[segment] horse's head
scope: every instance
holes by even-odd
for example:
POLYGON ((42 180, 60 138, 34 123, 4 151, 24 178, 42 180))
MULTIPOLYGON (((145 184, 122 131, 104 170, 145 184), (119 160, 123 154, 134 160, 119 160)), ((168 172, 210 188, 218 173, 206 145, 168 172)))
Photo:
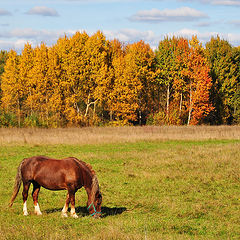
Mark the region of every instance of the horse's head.
POLYGON ((101 191, 97 191, 93 200, 88 206, 88 210, 91 216, 95 217, 93 218, 98 218, 100 217, 102 213, 101 212, 102 196, 100 192, 101 191))

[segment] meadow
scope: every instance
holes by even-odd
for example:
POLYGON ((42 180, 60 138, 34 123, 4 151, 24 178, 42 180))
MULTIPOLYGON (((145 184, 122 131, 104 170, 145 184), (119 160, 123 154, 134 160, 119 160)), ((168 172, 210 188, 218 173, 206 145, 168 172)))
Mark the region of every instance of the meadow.
POLYGON ((0 239, 137 239, 239 239, 240 229, 240 127, 212 127, 201 126, 197 127, 138 127, 59 129, 0 129, 0 239), (43 216, 35 216, 31 195, 31 188, 28 200, 28 208, 30 215, 25 218, 22 214, 22 205, 21 188, 12 208, 8 209, 8 203, 12 193, 17 166, 23 158, 34 155, 46 155, 51 157, 60 158, 74 156, 91 164, 97 174, 103 197, 102 211, 104 216, 100 219, 95 219, 89 216, 86 207, 87 196, 84 189, 79 190, 76 195, 76 203, 78 219, 68 218, 61 218, 61 210, 65 202, 66 191, 53 192, 42 188, 38 199, 43 216))

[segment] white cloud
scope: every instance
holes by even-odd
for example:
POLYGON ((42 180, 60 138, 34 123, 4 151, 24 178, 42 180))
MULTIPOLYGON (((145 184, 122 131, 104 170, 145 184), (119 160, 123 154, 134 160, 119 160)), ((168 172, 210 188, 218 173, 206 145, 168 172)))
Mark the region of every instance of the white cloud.
POLYGON ((225 39, 227 40, 231 43, 236 46, 240 46, 240 34, 238 33, 228 33, 227 35, 226 33, 225 39))
POLYGON ((168 36, 180 36, 185 37, 189 39, 191 39, 193 35, 196 35, 201 42, 205 44, 207 42, 213 37, 220 36, 220 38, 227 40, 228 42, 234 46, 239 46, 240 44, 240 34, 232 33, 211 32, 199 32, 198 30, 192 29, 187 29, 185 28, 173 33, 169 33, 168 36))
MULTIPOLYGON (((45 30, 23 29, 15 29, 10 31, 0 32, 0 39, 5 39, 0 41, 0 49, 4 49, 8 50, 10 49, 14 49, 19 52, 23 49, 24 45, 28 42, 34 47, 38 45, 43 42, 50 46, 56 43, 59 38, 65 35, 70 36, 76 33, 76 31, 83 31, 81 30, 67 30, 51 31, 45 30)), ((121 41, 128 43, 132 43, 141 40, 143 40, 151 45, 154 49, 158 44, 160 37, 156 36, 153 31, 141 31, 134 29, 121 29, 117 31, 108 31, 110 30, 103 31, 107 38, 111 40, 116 38, 121 41)), ((94 34, 89 32, 88 34, 94 34)))
POLYGON ((43 6, 37 6, 32 8, 27 12, 26 13, 26 14, 33 15, 49 16, 54 17, 59 16, 58 12, 54 9, 43 6))
POLYGON ((236 27, 240 27, 240 20, 231 20, 233 21, 229 21, 228 23, 234 25, 236 27))
POLYGON ((14 48, 13 46, 14 42, 7 40, 0 40, 0 50, 8 50, 14 48))
POLYGON ((217 5, 230 6, 240 6, 240 4, 239 0, 215 0, 211 1, 213 5, 217 5))
POLYGON ((156 48, 159 42, 163 36, 158 36, 152 31, 141 31, 134 29, 121 29, 117 31, 104 31, 105 36, 106 34, 107 39, 114 40, 112 39, 117 39, 122 42, 129 43, 137 42, 138 41, 142 40, 150 44, 150 46, 154 49, 156 48))
POLYGON ((127 42, 131 42, 136 41, 141 39, 146 41, 150 41, 154 39, 155 35, 153 32, 154 31, 141 31, 134 29, 120 29, 122 30, 114 31, 104 31, 104 33, 109 39, 113 39, 115 38, 121 41, 127 42))
MULTIPOLYGON (((123 42, 130 43, 136 42, 142 40, 149 44, 154 50, 158 46, 159 42, 164 39, 164 36, 182 36, 191 39, 193 35, 196 35, 203 44, 209 41, 212 36, 216 36, 218 35, 222 38, 228 40, 232 45, 236 46, 240 46, 240 34, 236 34, 232 33, 224 34, 217 32, 201 32, 195 29, 184 28, 179 30, 180 31, 165 33, 167 34, 157 34, 152 31, 141 31, 134 29, 123 29, 112 31, 107 30, 103 31, 107 39, 111 40, 115 38, 123 42)), ((74 35, 76 31, 82 31, 80 30, 68 30, 52 31, 44 30, 22 29, 16 29, 11 31, 1 32, 0 37, 0 50, 6 50, 15 49, 19 54, 27 42, 28 42, 34 47, 38 45, 42 42, 46 43, 49 47, 56 43, 58 39, 66 34, 68 36, 74 35)), ((94 34, 92 33, 88 33, 89 35, 94 34)))
POLYGON ((195 25, 198 27, 208 27, 212 24, 209 22, 201 22, 195 25))
POLYGON ((10 12, 4 9, 0 8, 0 16, 3 16, 12 15, 10 12))
POLYGON ((168 9, 160 10, 156 9, 140 11, 138 12, 130 18, 130 20, 135 21, 154 22, 174 21, 192 21, 204 18, 208 18, 208 16, 204 13, 195 9, 187 7, 180 7, 182 8, 172 9, 168 9))
POLYGON ((0 34, 0 50, 3 49, 7 50, 14 49, 19 52, 20 52, 26 43, 29 42, 34 47, 38 45, 42 42, 46 43, 49 47, 50 46, 56 43, 59 37, 61 37, 65 35, 72 35, 77 31, 70 30, 64 31, 66 30, 53 31, 45 30, 23 29, 13 29, 15 30, 7 31, 1 31, 0 34))
POLYGON ((88 3, 105 3, 120 2, 136 2, 140 0, 61 0, 64 1, 69 2, 73 2, 88 3))
POLYGON ((177 1, 184 2, 189 2, 193 1, 209 4, 215 5, 230 6, 240 6, 240 1, 238 0, 179 0, 177 1))
POLYGON ((206 42, 210 40, 212 36, 218 36, 216 35, 222 36, 223 34, 216 32, 201 32, 195 29, 189 29, 186 28, 182 29, 176 32, 172 33, 170 33, 171 37, 173 35, 177 36, 181 36, 186 38, 191 39, 193 35, 197 36, 201 42, 205 43, 206 42))

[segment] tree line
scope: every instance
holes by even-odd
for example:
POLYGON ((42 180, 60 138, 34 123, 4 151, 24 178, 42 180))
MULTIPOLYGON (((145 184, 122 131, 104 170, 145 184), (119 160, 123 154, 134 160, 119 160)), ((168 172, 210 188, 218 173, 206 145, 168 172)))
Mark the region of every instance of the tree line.
POLYGON ((20 54, 13 50, 6 52, 1 50, 0 59, 1 82, 0 97, 0 126, 30 126, 53 127, 105 125, 152 124, 158 125, 169 124, 179 125, 190 124, 235 124, 240 122, 240 48, 231 46, 226 40, 214 37, 203 47, 195 35, 189 40, 182 37, 167 37, 159 43, 158 48, 154 51, 143 41, 127 44, 122 43, 116 39, 109 42, 101 31, 90 36, 85 32, 78 32, 70 37, 62 37, 52 46, 48 47, 44 42, 33 48, 28 42, 20 54))

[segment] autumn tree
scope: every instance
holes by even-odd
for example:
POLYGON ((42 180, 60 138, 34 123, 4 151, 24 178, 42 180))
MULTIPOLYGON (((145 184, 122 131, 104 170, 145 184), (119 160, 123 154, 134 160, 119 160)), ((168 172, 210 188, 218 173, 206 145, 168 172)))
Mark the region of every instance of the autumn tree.
POLYGON ((59 58, 60 68, 61 73, 59 77, 59 86, 61 90, 60 92, 62 96, 63 102, 62 108, 64 117, 69 124, 76 124, 81 122, 82 118, 81 105, 82 101, 81 82, 84 77, 84 68, 86 64, 85 56, 85 51, 84 47, 86 42, 89 37, 86 33, 77 32, 73 37, 69 38, 66 37, 59 39, 56 45, 56 50, 58 54, 59 58))
POLYGON ((64 101, 65 105, 64 110, 64 114, 69 124, 85 124, 90 121, 94 121, 97 118, 96 111, 97 106, 102 104, 102 102, 107 98, 106 91, 109 79, 108 74, 109 59, 108 42, 103 34, 100 31, 90 37, 84 32, 82 33, 78 32, 70 38, 63 38, 59 40, 56 46, 60 55, 61 69, 60 84, 64 91, 64 101), (90 109, 92 114, 90 115, 90 109))
POLYGON ((187 64, 187 68, 186 75, 189 79, 189 93, 188 116, 188 120, 187 124, 191 124, 195 125, 203 122, 206 117, 213 109, 213 108, 210 102, 209 97, 210 90, 212 86, 212 80, 209 75, 210 69, 208 66, 207 59, 204 57, 203 48, 196 36, 192 36, 192 40, 189 41, 191 46, 187 64))
POLYGON ((33 116, 33 107, 34 109, 33 102, 33 94, 34 86, 32 81, 30 72, 31 72, 33 65, 33 49, 30 43, 25 44, 25 45, 19 58, 19 72, 18 76, 19 82, 23 90, 22 101, 22 106, 23 114, 27 116, 33 116))
POLYGON ((211 88, 211 80, 209 77, 209 69, 206 60, 203 55, 203 49, 196 37, 189 41, 183 38, 177 38, 173 37, 172 39, 167 38, 160 42, 159 47, 156 53, 157 68, 159 68, 160 72, 158 79, 159 87, 165 89, 165 103, 163 108, 166 113, 166 117, 162 116, 162 122, 169 124, 180 124, 184 123, 191 124, 199 124, 212 110, 211 104, 209 102, 209 88, 211 88))
POLYGON ((186 69, 186 65, 187 59, 189 55, 189 44, 187 39, 174 37, 170 38, 167 37, 159 43, 158 49, 156 51, 156 66, 159 72, 157 80, 158 91, 162 91, 159 100, 159 105, 160 105, 158 114, 160 118, 159 121, 165 124, 181 124, 183 121, 184 112, 184 108, 186 99, 187 87, 186 89, 187 79, 184 73, 186 69))
POLYGON ((160 106, 159 110, 164 112, 165 115, 166 113, 166 121, 168 121, 169 115, 169 110, 170 100, 172 92, 172 87, 173 81, 177 72, 176 66, 176 47, 178 39, 174 37, 170 39, 168 37, 163 40, 159 42, 158 48, 155 53, 156 55, 156 66, 159 70, 158 83, 158 88, 163 90, 165 91, 161 94, 166 97, 159 102, 160 106))
POLYGON ((233 49, 233 53, 234 65, 236 66, 236 70, 235 75, 236 75, 237 83, 236 90, 233 96, 232 104, 233 114, 233 123, 240 123, 240 47, 234 47, 233 49))
POLYGON ((186 73, 188 68, 188 62, 190 54, 190 49, 189 42, 187 39, 183 38, 179 38, 177 42, 176 48, 175 51, 176 60, 176 65, 175 70, 177 71, 174 78, 173 83, 173 99, 171 105, 172 114, 170 123, 181 124, 187 123, 186 122, 186 117, 188 113, 187 105, 189 100, 188 101, 189 85, 189 78, 186 73))
MULTIPOLYGON (((1 49, 0 54, 0 87, 1 85, 1 75, 2 75, 4 71, 4 67, 6 63, 8 53, 6 52, 8 51, 2 51, 1 49)), ((2 94, 1 90, 1 86, 0 89, 0 102, 1 100, 1 96, 2 94)))
POLYGON ((38 124, 48 125, 49 111, 48 106, 48 102, 51 95, 52 95, 51 90, 51 80, 46 76, 48 69, 48 47, 43 43, 40 45, 33 49, 32 58, 32 66, 28 74, 27 80, 28 80, 27 84, 29 88, 29 94, 26 102, 31 102, 31 117, 33 114, 35 119, 31 119, 29 123, 31 125, 40 125, 38 124))
POLYGON ((233 122, 235 95, 238 91, 239 81, 239 60, 235 59, 238 55, 234 53, 233 48, 226 40, 222 40, 219 36, 215 37, 212 37, 210 41, 206 45, 205 54, 210 64, 210 74, 213 80, 213 86, 211 92, 211 99, 215 108, 215 113, 212 122, 218 124, 227 123, 229 124, 233 122))
POLYGON ((64 90, 61 86, 60 83, 62 72, 61 64, 59 55, 55 46, 54 46, 48 49, 48 66, 45 78, 48 79, 49 83, 48 84, 49 87, 47 96, 48 96, 47 106, 48 110, 48 117, 47 126, 52 127, 60 127, 65 125, 66 124, 64 114, 63 116, 64 108, 64 90))
POLYGON ((16 115, 17 117, 18 126, 20 127, 21 123, 21 118, 22 102, 24 95, 24 90, 19 78, 19 58, 16 52, 16 51, 11 50, 8 54, 8 58, 4 69, 5 70, 3 74, 2 75, 1 80, 2 99, 1 99, 3 110, 7 113, 12 113, 16 115))
POLYGON ((143 41, 139 41, 139 42, 132 44, 127 48, 126 53, 127 51, 126 60, 130 61, 130 65, 133 64, 135 73, 133 73, 133 77, 138 79, 139 83, 138 92, 138 98, 137 102, 138 106, 137 112, 138 111, 139 124, 146 121, 146 118, 154 108, 154 102, 152 98, 154 93, 154 83, 156 75, 155 70, 155 57, 154 53, 149 44, 147 44, 143 41))
POLYGON ((153 66, 154 54, 149 45, 141 41, 133 44, 129 44, 126 46, 122 46, 121 43, 115 40, 111 43, 112 45, 113 57, 112 61, 113 71, 113 82, 112 91, 110 94, 111 103, 110 106, 111 111, 115 116, 116 120, 120 123, 125 124, 139 120, 140 124, 142 120, 142 117, 146 117, 148 110, 152 107, 149 105, 150 101, 151 82, 154 77, 154 74, 152 68, 153 66))
POLYGON ((110 64, 109 59, 110 59, 109 52, 110 45, 106 38, 102 32, 98 31, 98 32, 94 34, 90 37, 86 43, 85 47, 86 51, 86 55, 85 55, 88 60, 87 64, 85 67, 87 76, 82 84, 83 88, 83 92, 84 102, 86 105, 86 109, 85 116, 87 116, 89 112, 89 109, 92 104, 93 108, 92 110, 93 114, 93 117, 96 117, 96 110, 97 106, 101 106, 106 100, 108 98, 109 88, 111 80, 109 69, 110 64))
POLYGON ((134 71, 134 62, 132 61, 125 48, 121 50, 121 46, 116 40, 112 45, 114 53, 112 64, 114 73, 113 80, 113 85, 112 90, 110 94, 108 103, 109 103, 111 115, 111 120, 115 119, 117 122, 117 124, 128 124, 129 121, 133 121, 137 120, 136 111, 138 107, 138 92, 141 88, 141 84, 139 79, 133 77, 134 71))

